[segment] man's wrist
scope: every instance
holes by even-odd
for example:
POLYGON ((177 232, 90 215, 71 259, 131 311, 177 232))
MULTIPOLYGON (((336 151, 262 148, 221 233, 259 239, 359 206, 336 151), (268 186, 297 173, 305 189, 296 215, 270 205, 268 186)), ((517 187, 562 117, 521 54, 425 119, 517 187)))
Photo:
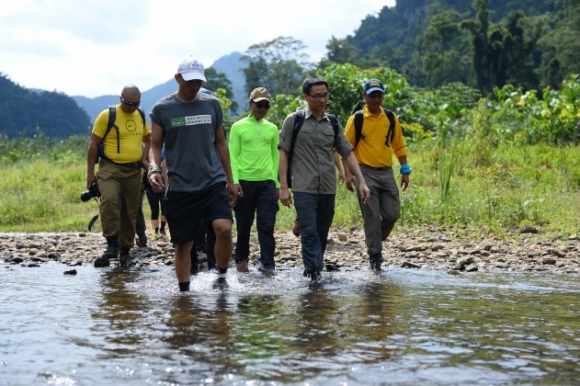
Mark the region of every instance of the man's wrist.
POLYGON ((411 167, 407 164, 402 164, 400 168, 400 174, 403 175, 409 175, 413 172, 412 171, 411 167))
POLYGON ((161 169, 158 165, 154 164, 150 164, 149 166, 148 173, 148 178, 149 178, 154 174, 161 174, 161 169))

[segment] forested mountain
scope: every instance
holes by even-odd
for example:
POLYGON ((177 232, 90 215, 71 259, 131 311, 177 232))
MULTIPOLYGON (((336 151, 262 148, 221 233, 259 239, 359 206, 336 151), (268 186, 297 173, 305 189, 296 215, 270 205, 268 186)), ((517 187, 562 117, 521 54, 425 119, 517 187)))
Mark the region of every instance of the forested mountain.
POLYGON ((42 92, 34 91, 24 88, 11 81, 8 76, 0 73, 0 122, 0 133, 12 138, 22 135, 33 136, 38 128, 45 135, 52 138, 64 138, 76 134, 86 135, 91 125, 90 119, 86 112, 76 104, 74 100, 63 93, 46 91, 42 92))
POLYGON ((376 14, 367 16, 353 35, 342 38, 332 37, 327 46, 328 52, 320 67, 333 63, 350 63, 362 68, 389 67, 404 75, 412 85, 426 87, 439 87, 444 84, 459 81, 487 92, 494 87, 509 83, 529 89, 539 90, 548 85, 556 88, 568 74, 580 72, 580 0, 398 0, 394 7, 384 7, 376 14))
MULTIPOLYGON (((227 63, 237 63, 241 54, 237 53, 224 56, 219 59, 210 67, 206 69, 206 74, 207 82, 203 84, 206 89, 215 90, 218 88, 222 88, 226 89, 226 96, 236 101, 235 96, 236 84, 232 84, 229 78, 229 74, 236 75, 237 68, 227 63)), ((100 112, 107 108, 107 106, 119 103, 119 97, 122 87, 121 85, 118 95, 105 95, 94 98, 90 98, 82 96, 74 96, 72 97, 80 107, 86 110, 89 115, 92 123, 100 112)), ((156 102, 160 99, 176 91, 178 86, 174 78, 170 78, 167 82, 153 87, 147 90, 142 90, 141 101, 140 107, 148 114, 156 102)), ((243 90, 243 79, 239 79, 240 75, 237 75, 238 87, 243 90)))

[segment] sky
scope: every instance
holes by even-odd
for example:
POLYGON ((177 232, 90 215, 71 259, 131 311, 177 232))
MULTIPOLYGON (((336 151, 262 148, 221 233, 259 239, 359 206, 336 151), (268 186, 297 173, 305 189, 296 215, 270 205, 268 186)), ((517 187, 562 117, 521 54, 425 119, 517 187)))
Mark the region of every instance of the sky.
POLYGON ((193 55, 208 67, 221 56, 237 51, 243 53, 253 44, 266 42, 281 36, 288 36, 302 41, 312 62, 318 62, 326 53, 326 45, 332 36, 342 38, 353 34, 367 15, 375 15, 385 6, 393 7, 396 0, 326 0, 322 1, 302 0, 213 0, 199 1, 165 0, 19 0, 2 3, 0 10, 0 72, 23 87, 63 92, 71 96, 81 95, 88 97, 119 93, 125 84, 136 84, 143 92, 171 79, 180 61, 186 56, 193 55))

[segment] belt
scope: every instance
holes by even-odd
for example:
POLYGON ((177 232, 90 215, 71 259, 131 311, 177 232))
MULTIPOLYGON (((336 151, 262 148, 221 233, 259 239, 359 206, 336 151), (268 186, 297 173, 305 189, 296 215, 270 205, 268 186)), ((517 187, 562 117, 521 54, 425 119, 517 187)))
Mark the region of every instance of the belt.
POLYGON ((142 162, 140 161, 133 162, 127 163, 119 163, 115 162, 108 158, 102 157, 100 157, 104 160, 108 162, 110 162, 116 165, 124 167, 138 169, 142 168, 142 162))
POLYGON ((374 167, 363 164, 359 164, 359 166, 370 169, 375 170, 381 171, 385 171, 393 168, 391 166, 381 167, 374 167))

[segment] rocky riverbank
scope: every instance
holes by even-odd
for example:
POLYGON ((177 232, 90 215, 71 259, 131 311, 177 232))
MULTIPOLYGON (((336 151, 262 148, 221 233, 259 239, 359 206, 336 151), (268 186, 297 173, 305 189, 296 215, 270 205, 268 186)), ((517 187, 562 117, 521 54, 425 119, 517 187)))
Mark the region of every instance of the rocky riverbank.
MULTIPOLYGON (((383 244, 384 269, 394 268, 425 269, 445 270, 451 274, 480 271, 547 271, 576 274, 580 273, 580 242, 577 235, 561 236, 552 240, 535 233, 519 233, 507 241, 496 237, 473 239, 464 239, 457 230, 446 230, 432 227, 393 235, 383 244)), ((0 259, 6 267, 15 264, 32 268, 51 261, 61 263, 67 266, 90 265, 104 251, 106 244, 104 238, 98 233, 75 232, 71 233, 0 233, 0 259)), ((330 232, 325 260, 326 270, 355 269, 369 269, 363 232, 357 229, 350 231, 334 230, 330 232)), ((131 255, 137 260, 137 266, 173 265, 174 247, 166 238, 149 239, 147 247, 131 249, 131 255)), ((277 233, 276 263, 278 268, 302 266, 299 240, 289 231, 277 233)), ((259 252, 257 243, 253 241, 250 259, 250 267, 258 267, 259 252)), ((205 255, 200 253, 200 262, 205 262, 205 255)))

